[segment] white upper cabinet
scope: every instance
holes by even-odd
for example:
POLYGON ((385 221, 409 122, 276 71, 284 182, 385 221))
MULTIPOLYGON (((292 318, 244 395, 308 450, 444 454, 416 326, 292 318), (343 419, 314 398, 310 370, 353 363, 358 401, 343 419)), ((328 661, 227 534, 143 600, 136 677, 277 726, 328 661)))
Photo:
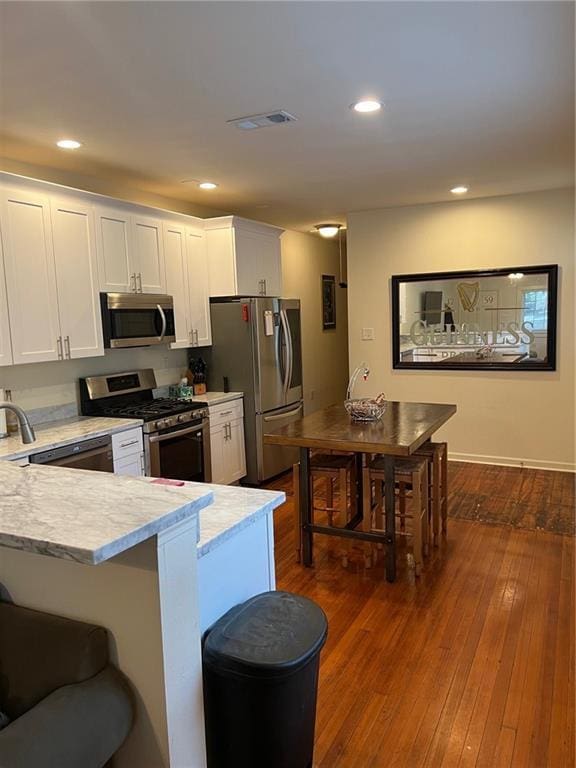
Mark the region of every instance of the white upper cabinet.
POLYGON ((14 363, 38 362, 56 360, 62 357, 62 342, 60 329, 49 203, 48 198, 40 194, 17 190, 3 190, 1 198, 0 219, 4 249, 6 283, 14 363))
POLYGON ((132 217, 133 239, 130 257, 136 276, 137 292, 162 294, 166 292, 166 287, 162 233, 162 223, 159 219, 138 215, 132 217))
POLYGON ((178 223, 165 222, 163 230, 166 277, 166 292, 174 298, 174 309, 176 341, 171 344, 171 348, 191 347, 192 337, 190 323, 190 312, 187 279, 186 252, 186 227, 178 223))
POLYGON ((104 354, 100 309, 93 212, 90 206, 72 199, 51 197, 51 208, 53 239, 61 333, 63 341, 63 353, 65 358, 95 357, 104 354))
POLYGON ((282 296, 280 236, 284 230, 273 226, 259 223, 233 216, 228 216, 205 220, 205 226, 208 260, 210 296, 282 296))
POLYGON ((13 361, 10 332, 7 298, 4 269, 4 262, 2 242, 0 237, 0 366, 5 365, 11 365, 13 361))
POLYGON ((134 292, 136 288, 135 271, 132 267, 129 259, 130 219, 129 215, 122 210, 109 207, 96 206, 95 210, 96 228, 96 239, 100 279, 100 290, 104 292, 117 292, 121 293, 134 292))
POLYGON ((207 346, 211 344, 211 329, 208 284, 208 269, 204 235, 202 231, 188 227, 183 223, 166 222, 163 229, 166 272, 166 292, 174 298, 176 340, 171 346, 175 348, 198 346, 207 346))
POLYGON ((160 219, 137 214, 132 215, 123 209, 104 206, 96 206, 96 237, 100 278, 100 289, 104 292, 137 292, 161 294, 166 292, 162 223, 160 219))
POLYGON ((190 310, 190 325, 192 346, 207 346, 212 344, 209 295, 209 281, 205 234, 189 228, 187 233, 186 244, 188 286, 190 310))

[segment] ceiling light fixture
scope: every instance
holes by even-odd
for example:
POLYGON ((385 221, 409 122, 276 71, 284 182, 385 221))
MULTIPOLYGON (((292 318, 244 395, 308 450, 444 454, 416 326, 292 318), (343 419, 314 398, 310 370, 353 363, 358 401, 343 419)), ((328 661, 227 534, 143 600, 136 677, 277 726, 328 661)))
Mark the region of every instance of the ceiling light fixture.
POLYGON ((64 149, 77 149, 81 147, 82 143, 76 140, 70 139, 61 139, 56 142, 58 147, 64 149))
POLYGON ((340 224, 329 223, 325 224, 316 225, 315 228, 322 237, 327 238, 332 238, 336 236, 341 228, 342 228, 340 224))
POLYGON ((218 186, 219 185, 213 182, 206 181, 198 184, 198 188, 205 190, 212 190, 217 188, 218 186))
POLYGON ((351 105, 351 108, 355 111, 361 113, 371 113, 379 111, 382 107, 382 103, 376 100, 369 99, 365 100, 359 101, 351 105))
POLYGON ((450 189, 451 193, 455 195, 461 195, 467 193, 469 188, 466 186, 462 185, 458 185, 450 189))

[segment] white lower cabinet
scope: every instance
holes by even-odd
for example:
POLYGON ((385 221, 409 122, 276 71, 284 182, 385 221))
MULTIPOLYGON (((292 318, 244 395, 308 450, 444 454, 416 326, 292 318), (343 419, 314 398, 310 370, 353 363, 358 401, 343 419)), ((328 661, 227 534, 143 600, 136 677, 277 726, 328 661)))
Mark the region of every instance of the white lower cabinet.
POLYGON ((246 464, 244 430, 243 407, 241 399, 218 406, 209 408, 210 420, 210 439, 212 483, 227 485, 242 479, 246 473, 246 464))
POLYGON ((112 444, 114 471, 115 474, 130 476, 145 476, 145 462, 143 446, 143 434, 141 426, 118 433, 112 434, 112 444))
POLYGON ((114 473, 119 475, 134 476, 145 476, 144 463, 144 453, 137 453, 117 461, 114 459, 114 473))

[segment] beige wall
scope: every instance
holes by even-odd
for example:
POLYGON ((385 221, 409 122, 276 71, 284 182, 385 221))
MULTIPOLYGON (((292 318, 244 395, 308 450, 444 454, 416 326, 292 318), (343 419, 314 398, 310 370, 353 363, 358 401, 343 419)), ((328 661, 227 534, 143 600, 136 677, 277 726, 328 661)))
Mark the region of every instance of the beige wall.
POLYGON ((389 399, 456 403, 459 413, 436 435, 448 440, 451 456, 467 460, 566 469, 576 469, 574 445, 575 412, 574 371, 575 341, 574 308, 574 190, 557 190, 439 204, 351 213, 348 220, 349 344, 351 369, 364 359, 370 364, 371 376, 358 390, 373 393, 383 390, 389 399), (546 264, 559 264, 558 370, 554 372, 451 372, 392 371, 391 351, 390 276, 394 274, 546 264), (374 328, 375 341, 361 341, 361 328, 374 328))
POLYGON ((321 239, 317 236, 287 230, 281 237, 282 252, 283 295, 287 298, 299 298, 301 303, 303 369, 305 411, 309 413, 344 398, 348 375, 347 322, 347 308, 346 289, 338 287, 339 275, 339 256, 337 243, 321 239), (336 297, 337 319, 335 330, 322 331, 321 274, 335 275, 336 281, 336 297))

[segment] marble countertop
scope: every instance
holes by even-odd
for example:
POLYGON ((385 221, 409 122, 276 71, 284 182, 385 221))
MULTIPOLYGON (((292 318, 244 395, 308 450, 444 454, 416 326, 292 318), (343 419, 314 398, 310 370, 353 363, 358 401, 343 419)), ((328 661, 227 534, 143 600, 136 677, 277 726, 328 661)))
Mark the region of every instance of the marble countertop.
POLYGON ((67 468, 39 465, 20 467, 0 460, 0 545, 12 548, 93 565, 103 562, 191 516, 213 502, 213 487, 202 484, 190 484, 185 488, 152 485, 139 478, 67 468))
POLYGON ((198 545, 198 558, 202 557, 245 528, 254 523, 263 516, 282 504, 286 498, 284 492, 263 490, 236 486, 227 486, 206 484, 213 492, 214 496, 212 504, 201 511, 200 516, 200 539, 198 545))
POLYGON ((75 417, 70 419, 35 426, 36 442, 27 445, 23 444, 19 434, 0 440, 0 459, 15 459, 29 456, 44 451, 74 443, 80 440, 92 438, 123 431, 143 424, 141 419, 129 419, 98 417, 75 417))
POLYGON ((222 392, 215 392, 211 391, 204 394, 192 397, 191 400, 211 406, 219 405, 230 401, 239 399, 243 397, 243 392, 230 392, 226 393, 222 392))

